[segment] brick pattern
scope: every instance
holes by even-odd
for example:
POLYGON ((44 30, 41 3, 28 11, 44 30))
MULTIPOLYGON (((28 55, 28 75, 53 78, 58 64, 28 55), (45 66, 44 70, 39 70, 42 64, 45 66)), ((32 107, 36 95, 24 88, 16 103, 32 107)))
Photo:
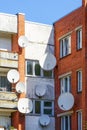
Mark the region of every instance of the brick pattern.
MULTIPOLYGON (((13 49, 12 49, 14 53, 15 49, 17 53, 18 51, 19 57, 18 70, 20 74, 20 81, 23 82, 24 82, 25 78, 25 49, 20 47, 19 47, 18 43, 18 39, 20 36, 25 34, 25 22, 24 15, 23 14, 19 14, 17 15, 18 21, 18 33, 13 35, 12 37, 12 41, 13 47, 12 45, 13 49)), ((16 130, 25 130, 25 116, 17 111, 18 112, 14 112, 12 115, 12 125, 16 128, 18 129, 16 130)), ((25 96, 24 92, 23 94, 21 94, 20 93, 19 98, 21 97, 25 97, 25 96)))
POLYGON ((55 108, 56 126, 56 130, 60 130, 60 118, 57 117, 57 114, 64 113, 65 111, 60 110, 57 103, 58 98, 60 94, 60 81, 58 77, 63 74, 71 71, 71 91, 74 97, 75 101, 75 103, 72 109, 73 110, 72 119, 71 117, 72 123, 71 125, 72 129, 72 130, 76 130, 77 128, 77 113, 76 111, 80 109, 84 110, 83 113, 83 126, 84 128, 84 123, 87 119, 86 113, 87 109, 86 100, 87 100, 85 96, 86 93, 84 92, 87 90, 86 85, 87 85, 86 76, 86 59, 85 57, 86 51, 85 49, 87 45, 83 39, 83 46, 81 50, 77 51, 76 46, 76 28, 80 26, 82 26, 83 34, 84 39, 86 36, 84 37, 84 31, 86 31, 85 26, 86 26, 85 23, 87 23, 83 16, 84 16, 84 14, 87 15, 87 13, 85 14, 85 10, 83 6, 81 7, 74 11, 64 17, 60 19, 54 23, 54 30, 55 48, 55 53, 57 60, 57 65, 55 69, 55 108), (65 57, 60 59, 60 40, 59 42, 60 37, 70 32, 71 34, 71 54, 65 57), (82 86, 82 93, 77 93, 77 79, 76 72, 78 69, 82 69, 82 86))

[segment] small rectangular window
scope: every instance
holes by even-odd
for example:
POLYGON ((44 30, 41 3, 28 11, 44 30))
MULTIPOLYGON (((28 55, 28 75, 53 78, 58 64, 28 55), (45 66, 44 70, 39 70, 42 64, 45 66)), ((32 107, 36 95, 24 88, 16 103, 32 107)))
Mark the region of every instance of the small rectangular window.
POLYGON ((81 92, 82 90, 82 71, 77 71, 77 82, 78 92, 81 92))
POLYGON ((67 116, 62 116, 61 119, 61 130, 71 130, 71 116, 69 115, 65 115, 67 116))
POLYGON ((0 76, 0 91, 11 91, 11 83, 7 80, 7 76, 0 76))
POLYGON ((44 101, 43 104, 43 113, 46 114, 50 115, 54 115, 53 112, 53 108, 54 110, 53 106, 53 102, 48 101, 44 101))
POLYGON ((69 36, 71 35, 67 36, 60 40, 60 58, 64 57, 70 54, 71 52, 71 36, 69 36))
POLYGON ((71 90, 71 76, 69 75, 66 76, 60 79, 60 81, 61 93, 70 92, 71 90))
POLYGON ((26 75, 29 76, 36 76, 46 78, 53 78, 53 70, 47 71, 44 70, 40 67, 39 62, 40 61, 28 60, 26 62, 26 75))
POLYGON ((80 110, 77 114, 78 124, 78 130, 82 130, 82 112, 80 110))
POLYGON ((77 50, 81 49, 82 47, 82 29, 78 29, 77 32, 77 50))
POLYGON ((37 100, 33 100, 33 109, 31 113, 29 114, 36 114, 37 115, 46 114, 50 116, 53 116, 54 114, 54 102, 52 101, 45 101, 37 100))

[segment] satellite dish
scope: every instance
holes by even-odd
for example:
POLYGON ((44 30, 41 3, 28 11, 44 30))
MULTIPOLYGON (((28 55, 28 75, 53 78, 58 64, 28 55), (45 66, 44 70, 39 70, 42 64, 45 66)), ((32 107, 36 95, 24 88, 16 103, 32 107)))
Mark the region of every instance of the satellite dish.
POLYGON ((50 53, 45 53, 41 58, 39 62, 40 65, 42 69, 46 70, 47 71, 51 70, 55 67, 56 63, 56 59, 54 55, 50 53))
POLYGON ((26 98, 20 98, 18 101, 18 108, 19 112, 24 113, 26 114, 31 112, 33 108, 32 101, 30 99, 26 98))
POLYGON ((47 89, 46 85, 41 85, 43 84, 39 85, 36 85, 36 95, 39 97, 41 97, 45 95, 47 89))
POLYGON ((40 118, 39 120, 41 125, 45 127, 45 126, 49 125, 50 121, 50 119, 48 115, 43 114, 40 118))
POLYGON ((23 82, 18 82, 16 85, 16 90, 18 93, 22 93, 25 92, 25 86, 23 82))
POLYGON ((69 110, 73 107, 74 103, 74 98, 72 94, 68 92, 65 93, 60 95, 58 99, 58 104, 60 108, 60 109, 65 110, 69 110))
POLYGON ((12 69, 8 71, 7 76, 8 81, 12 83, 16 83, 19 79, 19 72, 17 70, 13 69, 12 69))
POLYGON ((23 35, 19 37, 18 42, 19 46, 23 48, 24 47, 28 46, 29 41, 28 41, 27 37, 26 37, 23 35))

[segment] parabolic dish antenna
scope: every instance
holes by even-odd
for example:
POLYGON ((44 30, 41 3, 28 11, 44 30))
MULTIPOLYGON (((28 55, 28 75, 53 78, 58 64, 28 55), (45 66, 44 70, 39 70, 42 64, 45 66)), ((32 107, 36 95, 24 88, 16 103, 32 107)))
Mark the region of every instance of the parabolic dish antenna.
POLYGON ((25 84, 22 82, 18 82, 16 85, 16 90, 18 93, 22 93, 25 92, 25 84))
POLYGON ((45 127, 45 126, 49 125, 50 121, 50 117, 47 115, 43 114, 40 118, 39 120, 41 125, 45 127))
POLYGON ((54 55, 50 53, 45 53, 41 58, 39 62, 40 65, 42 69, 46 70, 47 71, 51 70, 55 67, 56 63, 56 59, 54 55))
POLYGON ((67 111, 65 110, 69 110, 73 107, 74 103, 74 98, 72 94, 68 92, 65 93, 60 95, 58 99, 58 104, 60 108, 61 109, 67 111))
POLYGON ((44 96, 46 92, 47 88, 47 87, 48 86, 44 85, 40 84, 42 85, 36 85, 36 91, 35 91, 37 96, 40 97, 44 96))
POLYGON ((28 46, 29 41, 28 40, 26 36, 23 35, 19 37, 18 42, 19 46, 23 48, 24 47, 28 46))
POLYGON ((32 101, 30 99, 26 98, 20 98, 18 101, 18 108, 19 112, 24 113, 26 114, 31 112, 33 108, 32 101))
POLYGON ((19 79, 19 72, 17 70, 13 69, 12 69, 8 71, 7 76, 8 81, 12 83, 16 83, 19 79))

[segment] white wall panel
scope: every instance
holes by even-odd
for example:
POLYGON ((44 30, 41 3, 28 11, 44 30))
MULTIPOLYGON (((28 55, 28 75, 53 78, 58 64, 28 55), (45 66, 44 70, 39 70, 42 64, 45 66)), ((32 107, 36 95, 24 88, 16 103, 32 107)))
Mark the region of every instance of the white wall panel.
POLYGON ((15 15, 6 14, 0 13, 0 31, 3 31, 13 33, 17 33, 17 16, 15 15))
POLYGON ((26 125, 26 130, 55 130, 55 121, 54 117, 50 117, 50 124, 48 126, 44 127, 41 126, 39 120, 40 117, 38 116, 26 116, 26 123, 25 127, 26 125))
POLYGON ((36 98, 37 99, 38 98, 35 93, 36 85, 45 84, 43 85, 47 86, 47 90, 46 93, 42 98, 42 99, 53 100, 54 100, 55 96, 54 95, 54 80, 53 79, 49 79, 37 78, 26 78, 26 85, 27 89, 26 87, 27 91, 28 98, 36 98))

